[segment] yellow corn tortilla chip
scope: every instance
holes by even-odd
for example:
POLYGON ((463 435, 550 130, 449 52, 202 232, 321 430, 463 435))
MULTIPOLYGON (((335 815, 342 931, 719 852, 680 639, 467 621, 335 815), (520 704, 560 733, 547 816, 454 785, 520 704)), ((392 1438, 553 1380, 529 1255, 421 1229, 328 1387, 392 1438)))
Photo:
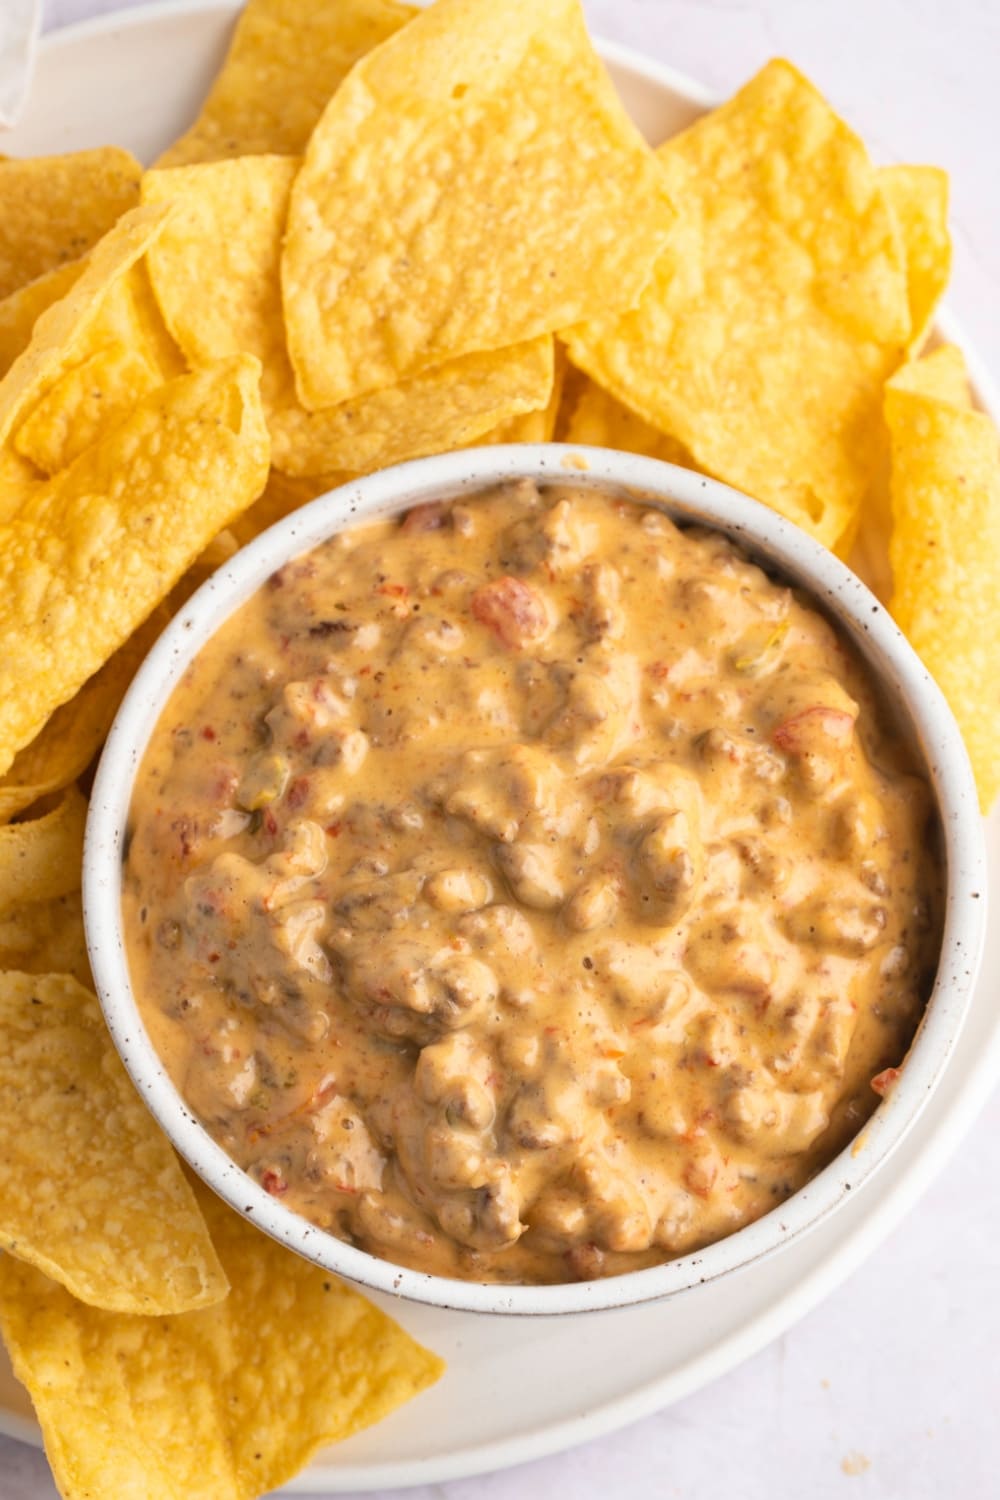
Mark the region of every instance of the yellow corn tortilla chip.
POLYGON ((630 452, 691 468, 695 467, 691 456, 681 443, 652 427, 639 416, 594 382, 585 378, 567 421, 564 442, 600 446, 630 452))
POLYGON ((21 823, 10 823, 0 827, 0 916, 5 915, 19 904, 52 900, 79 888, 87 802, 76 787, 70 787, 55 808, 41 816, 21 823))
POLYGON ((550 410, 549 405, 505 420, 475 439, 468 445, 474 447, 501 444, 519 444, 544 442, 552 439, 547 432, 550 410))
POLYGON ((553 373, 551 390, 547 404, 534 410, 508 418, 476 439, 473 446, 514 443, 536 443, 552 441, 565 383, 567 362, 564 350, 558 342, 554 342, 553 353, 553 373))
POLYGON ((35 737, 51 713, 75 693, 147 618, 213 536, 253 502, 265 485, 268 468, 268 440, 259 398, 259 364, 243 356, 175 380, 144 397, 132 413, 60 475, 51 480, 15 518, 0 527, 0 774, 7 772, 16 753, 35 737))
POLYGON ((414 458, 468 446, 497 423, 537 409, 550 395, 553 382, 553 339, 545 335, 508 348, 472 353, 424 371, 405 382, 375 391, 322 412, 308 412, 297 406, 272 414, 269 423, 274 464, 295 478, 336 471, 369 472, 414 458))
POLYGON ((11 518, 28 503, 32 496, 40 492, 44 486, 44 478, 31 462, 17 454, 11 447, 0 444, 0 524, 11 518))
POLYGON ((948 175, 936 167, 899 165, 878 169, 879 182, 896 221, 902 241, 906 265, 911 330, 908 348, 911 353, 919 352, 925 342, 934 314, 948 283, 951 266, 951 242, 947 224, 949 191, 948 175))
MULTIPOLYGON (((553 436, 554 441, 565 442, 573 414, 585 389, 591 384, 590 379, 567 358, 562 389, 555 420, 553 436)), ((561 340, 557 338, 557 349, 566 350, 561 340)))
POLYGON ((890 607, 895 618, 942 689, 961 728, 975 773, 983 812, 988 812, 1000 788, 1000 610, 1000 446, 996 429, 984 414, 907 388, 913 377, 912 369, 887 386, 885 408, 890 438, 893 530, 889 549, 894 585, 890 607))
MULTIPOLYGON (((82 901, 79 889, 52 900, 20 904, 6 915, 0 915, 0 971, 15 970, 32 974, 71 974, 84 988, 93 989, 82 917, 82 901)), ((76 879, 79 884, 80 872, 77 868, 76 879)))
POLYGON ((607 309, 634 306, 675 218, 654 158, 627 116, 591 46, 577 0, 439 0, 357 64, 338 89, 312 135, 292 193, 282 266, 288 342, 301 403, 311 410, 335 405, 470 352, 511 346, 607 309))
POLYGON ((16 358, 27 348, 37 319, 46 309, 66 295, 82 273, 87 261, 83 259, 69 262, 37 278, 0 301, 0 379, 5 375, 16 358))
POLYGON ((901 358, 911 332, 906 276, 898 232, 862 143, 790 63, 772 61, 728 103, 661 147, 657 154, 681 219, 638 308, 621 318, 605 315, 565 334, 572 360, 657 429, 676 437, 706 471, 764 501, 830 546, 847 530, 864 493, 880 439, 882 386, 901 358))
POLYGON ((132 409, 140 395, 162 383, 157 373, 137 351, 118 345, 103 348, 67 373, 30 414, 14 436, 15 448, 45 473, 52 475, 66 467, 93 442, 106 423, 132 409))
POLYGON ((971 410, 973 403, 967 368, 961 350, 955 345, 945 344, 939 346, 931 352, 900 367, 891 380, 892 390, 906 391, 951 404, 965 410, 971 410))
POLYGON ((889 487, 888 439, 886 435, 881 455, 868 490, 850 528, 840 539, 835 549, 836 553, 856 574, 887 608, 892 590, 892 575, 889 560, 889 542, 892 526, 889 487))
MULTIPOLYGON (((838 545, 838 552, 884 604, 889 607, 892 593, 892 572, 889 555, 891 522, 889 434, 886 430, 868 492, 859 513, 855 530, 838 545)), ((955 345, 941 345, 932 352, 901 367, 892 377, 892 387, 951 403, 966 410, 972 409, 972 399, 964 357, 955 345)))
POLYGON ((144 270, 136 265, 170 216, 167 207, 139 207, 129 212, 93 250, 83 271, 65 295, 42 312, 35 324, 30 341, 0 382, 0 508, 0 520, 14 516, 24 503, 26 487, 16 466, 32 456, 12 452, 11 438, 30 415, 79 364, 105 343, 141 338, 152 360, 167 359, 165 330, 154 325, 159 314, 147 284, 143 291, 144 270))
POLYGON ((55 156, 0 160, 0 298, 7 298, 12 292, 68 261, 78 259, 102 238, 123 214, 137 205, 142 167, 130 153, 114 146, 55 156))
POLYGON ((273 153, 300 154, 329 99, 357 60, 401 27, 415 13, 411 7, 384 0, 249 0, 241 13, 227 56, 194 125, 158 159, 157 166, 177 166, 232 157, 273 153))
POLYGON ((269 414, 294 401, 293 379, 285 347, 279 279, 281 244, 292 184, 299 167, 298 159, 271 155, 147 172, 142 184, 143 203, 170 213, 170 221, 150 250, 148 261, 151 282, 168 329, 193 366, 239 352, 253 353, 262 363, 262 399, 269 414))
POLYGON ((356 1292, 271 1241, 200 1189, 202 1207, 233 1290, 218 1306, 168 1319, 136 1318, 87 1308, 33 1269, 8 1258, 0 1259, 0 1326, 15 1372, 31 1393, 57 1483, 65 1495, 166 1500, 251 1500, 290 1479, 318 1448, 380 1420, 439 1378, 443 1364, 356 1292))
POLYGON ((101 432, 132 410, 141 396, 184 371, 184 362, 164 324, 143 263, 139 262, 114 281, 76 347, 77 362, 65 370, 21 421, 13 434, 13 448, 45 474, 57 474, 97 440, 101 432))
POLYGON ((96 998, 67 975, 0 974, 0 1248, 56 1280, 76 1297, 96 1308, 158 1316, 209 1306, 225 1297, 229 1287, 200 1211, 175 1154, 132 1085, 110 1039, 96 998))
POLYGON ((279 275, 282 233, 297 163, 288 157, 248 157, 147 174, 142 190, 146 203, 172 202, 172 218, 149 252, 149 271, 167 326, 193 365, 238 351, 253 353, 263 363, 262 396, 272 440, 272 464, 295 477, 338 471, 360 472, 467 444, 503 419, 544 406, 552 386, 552 340, 546 336, 509 349, 474 353, 422 373, 411 380, 324 411, 307 412, 298 402, 284 338, 279 275))
POLYGON ((34 740, 19 752, 6 775, 0 779, 0 825, 7 822, 40 799, 63 789, 83 773, 102 745, 126 689, 143 658, 170 617, 158 610, 68 701, 56 709, 34 740))

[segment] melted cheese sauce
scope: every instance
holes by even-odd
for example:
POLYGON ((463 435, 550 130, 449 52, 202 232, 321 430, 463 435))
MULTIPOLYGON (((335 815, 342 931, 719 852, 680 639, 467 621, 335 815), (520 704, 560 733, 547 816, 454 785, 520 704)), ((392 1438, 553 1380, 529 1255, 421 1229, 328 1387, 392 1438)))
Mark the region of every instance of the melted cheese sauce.
POLYGON ((806 1181, 857 1132, 912 1036, 930 986, 939 937, 940 894, 926 792, 862 665, 821 615, 714 533, 678 530, 663 514, 590 491, 518 482, 472 500, 349 531, 283 569, 219 631, 186 672, 152 738, 135 790, 123 892, 131 973, 145 1020, 178 1088, 217 1141, 265 1188, 316 1224, 394 1262, 465 1279, 547 1282, 634 1270, 720 1238, 765 1213, 806 1181))

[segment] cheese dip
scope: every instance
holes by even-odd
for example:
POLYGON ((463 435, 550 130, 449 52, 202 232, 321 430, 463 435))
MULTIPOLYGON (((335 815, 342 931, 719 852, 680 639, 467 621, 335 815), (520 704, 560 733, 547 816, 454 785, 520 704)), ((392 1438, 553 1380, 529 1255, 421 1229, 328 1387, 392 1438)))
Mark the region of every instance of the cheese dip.
POLYGON ((314 1223, 391 1262, 475 1281, 553 1282, 633 1271, 718 1239, 772 1209, 816 1173, 858 1130, 896 1075, 929 993, 940 934, 941 891, 929 792, 862 662, 810 601, 765 573, 718 533, 677 527, 662 513, 600 491, 522 481, 343 533, 277 571, 194 658, 153 734, 132 799, 123 891, 129 967, 145 1024, 177 1087, 214 1139, 269 1192, 314 1223))

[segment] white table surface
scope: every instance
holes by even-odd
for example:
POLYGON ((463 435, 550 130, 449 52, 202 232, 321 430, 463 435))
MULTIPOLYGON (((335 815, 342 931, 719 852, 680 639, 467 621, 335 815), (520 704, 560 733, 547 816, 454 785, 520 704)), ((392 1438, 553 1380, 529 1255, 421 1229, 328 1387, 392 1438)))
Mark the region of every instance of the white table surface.
MULTIPOLYGON (((998 1090, 949 1169, 871 1260, 819 1308, 775 1344, 712 1386, 653 1418, 583 1448, 500 1474, 395 1493, 426 1500, 794 1500, 998 1500, 1000 1483, 1000 1097, 998 1090)), ((593 30, 663 60, 723 92, 731 91, 768 57, 782 52, 800 65, 862 133, 877 158, 935 162, 950 170, 953 188, 954 280, 949 299, 996 377, 1000 366, 1000 0, 584 0, 593 30)), ((0 1500, 52 1500, 56 1494, 41 1454, 0 1437, 0 1500)), ((117 8, 124 0, 46 0, 46 24, 51 27, 117 8)))

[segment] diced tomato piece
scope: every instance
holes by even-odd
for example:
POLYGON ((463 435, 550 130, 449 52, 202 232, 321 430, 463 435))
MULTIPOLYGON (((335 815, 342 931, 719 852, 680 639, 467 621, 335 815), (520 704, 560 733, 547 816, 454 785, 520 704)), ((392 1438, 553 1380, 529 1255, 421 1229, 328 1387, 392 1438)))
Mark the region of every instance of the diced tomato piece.
POLYGON ((901 1074, 901 1070, 896 1067, 887 1067, 871 1079, 871 1087, 879 1096, 884 1097, 894 1086, 901 1074))
POLYGON ((824 748, 846 748, 852 736, 855 720, 850 713, 824 705, 817 705, 796 714, 779 724, 772 733, 772 741, 777 748, 793 755, 819 751, 824 748))
POLYGON ((272 1169, 266 1169, 262 1175, 261 1184, 266 1191, 273 1196, 282 1196, 287 1190, 287 1184, 280 1172, 272 1169))
POLYGON ((305 776, 295 777, 291 783, 285 795, 286 804, 290 809, 294 810, 302 806, 308 798, 309 792, 309 778, 305 776))
POLYGON ((516 649, 541 638, 546 632, 549 622, 544 600, 536 591, 517 578, 505 576, 480 587, 472 596, 470 607, 473 617, 492 631, 504 645, 516 649))

